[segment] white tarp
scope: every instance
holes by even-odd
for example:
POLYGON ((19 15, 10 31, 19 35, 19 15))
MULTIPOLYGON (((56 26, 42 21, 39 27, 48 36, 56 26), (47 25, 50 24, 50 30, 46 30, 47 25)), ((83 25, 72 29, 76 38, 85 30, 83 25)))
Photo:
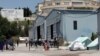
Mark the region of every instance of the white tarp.
POLYGON ((85 50, 86 49, 82 43, 78 41, 76 41, 71 45, 70 50, 85 50))
POLYGON ((98 38, 97 38, 92 42, 86 47, 94 47, 98 45, 98 38))
POLYGON ((82 43, 84 46, 84 43, 83 42, 88 39, 90 38, 88 37, 78 37, 76 40, 71 43, 68 47, 71 47, 73 43, 77 41, 82 43))

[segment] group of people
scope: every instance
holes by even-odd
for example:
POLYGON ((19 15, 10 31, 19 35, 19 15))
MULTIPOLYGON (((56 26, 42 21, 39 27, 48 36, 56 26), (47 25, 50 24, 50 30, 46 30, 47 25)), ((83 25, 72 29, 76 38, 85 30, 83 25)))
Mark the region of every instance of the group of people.
MULTIPOLYGON (((29 47, 29 51, 30 49, 33 45, 37 48, 39 46, 43 46, 44 48, 44 50, 50 50, 48 49, 54 47, 58 48, 59 47, 59 43, 57 39, 55 37, 53 41, 46 40, 42 41, 44 40, 37 40, 33 41, 33 39, 28 40, 27 38, 25 41, 26 48, 27 47, 29 47)), ((14 50, 15 48, 14 42, 12 38, 10 38, 1 42, 0 43, 0 50, 2 50, 3 52, 4 49, 9 50, 14 50)), ((17 46, 19 46, 19 42, 20 42, 18 38, 16 41, 17 46)))
POLYGON ((59 48, 59 43, 57 39, 55 37, 53 41, 46 40, 42 41, 44 40, 39 40, 33 41, 33 39, 27 40, 28 39, 25 40, 26 46, 26 48, 29 44, 29 51, 30 49, 34 44, 35 47, 42 46, 43 46, 45 50, 49 50, 49 48, 56 47, 54 48, 59 48))
POLYGON ((3 51, 4 49, 7 50, 14 50, 15 49, 14 46, 14 42, 12 38, 11 38, 4 40, 0 42, 0 50, 3 51))

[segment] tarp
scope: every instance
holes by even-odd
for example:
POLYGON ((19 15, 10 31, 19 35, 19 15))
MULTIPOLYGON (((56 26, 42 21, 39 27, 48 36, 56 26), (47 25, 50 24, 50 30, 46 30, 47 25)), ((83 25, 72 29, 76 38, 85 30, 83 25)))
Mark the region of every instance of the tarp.
POLYGON ((87 47, 94 47, 98 45, 98 38, 95 39, 95 40, 90 43, 87 47))
POLYGON ((78 37, 76 40, 71 43, 68 47, 71 47, 73 43, 77 41, 82 43, 84 45, 84 43, 83 42, 87 40, 88 39, 90 38, 88 37, 78 37))
POLYGON ((70 50, 82 50, 86 49, 84 45, 80 42, 76 41, 77 42, 74 42, 70 48, 70 50))

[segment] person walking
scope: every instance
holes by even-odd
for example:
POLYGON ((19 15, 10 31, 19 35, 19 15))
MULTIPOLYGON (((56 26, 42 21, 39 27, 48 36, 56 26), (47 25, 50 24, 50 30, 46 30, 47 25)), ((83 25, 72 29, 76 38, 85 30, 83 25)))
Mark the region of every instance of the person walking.
POLYGON ((12 38, 10 38, 9 41, 10 48, 13 52, 14 48, 15 50, 14 46, 14 42, 12 38))
POLYGON ((27 38, 25 41, 26 46, 27 48, 28 42, 27 38))
POLYGON ((49 44, 48 40, 45 40, 44 44, 43 44, 45 52, 46 51, 50 50, 49 49, 49 44))
POLYGON ((29 42, 29 51, 32 46, 33 44, 33 39, 30 39, 29 42))
POLYGON ((36 39, 34 42, 36 48, 38 48, 38 41, 36 39))
POLYGON ((16 41, 17 45, 18 48, 19 45, 19 37, 16 41))

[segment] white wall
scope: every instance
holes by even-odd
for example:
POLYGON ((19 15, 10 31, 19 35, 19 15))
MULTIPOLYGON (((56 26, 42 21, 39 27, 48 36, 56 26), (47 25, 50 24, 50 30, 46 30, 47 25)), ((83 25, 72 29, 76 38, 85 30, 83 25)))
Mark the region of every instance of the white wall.
POLYGON ((63 32, 62 30, 63 36, 64 38, 69 41, 73 41, 74 40, 78 37, 82 35, 87 36, 89 36, 90 37, 92 32, 97 32, 97 15, 95 14, 96 15, 84 14, 65 14, 62 16, 63 20, 62 18, 62 23, 63 27, 62 28, 63 32), (74 30, 73 27, 73 21, 76 20, 77 22, 77 27, 78 25, 77 30, 74 30))
POLYGON ((1 9, 1 15, 6 18, 10 21, 12 21, 16 20, 17 17, 18 19, 19 20, 24 20, 24 13, 23 9, 1 9))

